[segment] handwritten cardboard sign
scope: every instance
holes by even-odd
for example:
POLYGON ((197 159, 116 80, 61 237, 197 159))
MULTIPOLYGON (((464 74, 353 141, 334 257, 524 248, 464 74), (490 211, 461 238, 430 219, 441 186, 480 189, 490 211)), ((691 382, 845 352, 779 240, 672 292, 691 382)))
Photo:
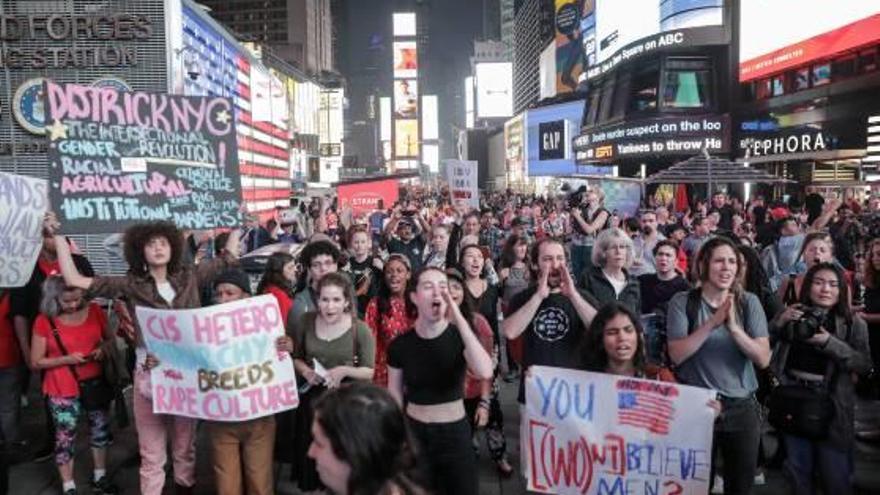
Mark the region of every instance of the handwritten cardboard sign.
POLYGON ((273 414, 298 407, 299 401, 292 360, 288 354, 276 352, 275 341, 284 334, 283 320, 276 299, 270 295, 263 295, 229 303, 191 310, 164 310, 136 307, 137 318, 148 350, 159 359, 160 365, 151 372, 154 412, 218 421, 243 421, 273 414))
POLYGON ((61 218, 63 231, 74 233, 116 233, 130 224, 147 221, 164 220, 173 222, 183 229, 207 229, 240 225, 241 187, 238 165, 236 132, 231 99, 218 97, 197 97, 139 92, 125 92, 115 88, 58 84, 48 81, 46 85, 47 133, 49 138, 50 196, 54 208, 61 218))
POLYGON ((42 246, 42 232, 43 218, 48 205, 47 193, 45 180, 0 172, 0 287, 20 287, 28 283, 42 246))
POLYGON ((524 468, 529 490, 544 493, 571 494, 656 494, 660 495, 707 494, 709 487, 712 434, 714 415, 707 403, 715 394, 707 389, 613 375, 539 366, 534 366, 526 382, 526 416, 524 426, 523 448, 527 450, 528 461, 524 468))
POLYGON ((452 160, 446 160, 447 176, 452 203, 456 206, 464 206, 475 209, 479 209, 478 172, 478 161, 452 160))

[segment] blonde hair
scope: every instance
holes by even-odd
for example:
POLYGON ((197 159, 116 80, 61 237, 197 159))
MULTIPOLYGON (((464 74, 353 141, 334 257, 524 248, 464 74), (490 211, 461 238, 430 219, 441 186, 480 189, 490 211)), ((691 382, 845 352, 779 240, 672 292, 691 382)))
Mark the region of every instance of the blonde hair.
POLYGON ((626 248, 626 259, 623 268, 628 269, 632 266, 634 259, 633 253, 634 249, 632 240, 621 228, 610 228, 600 232, 595 242, 591 257, 592 264, 600 267, 604 267, 606 263, 606 253, 612 244, 622 241, 626 248))

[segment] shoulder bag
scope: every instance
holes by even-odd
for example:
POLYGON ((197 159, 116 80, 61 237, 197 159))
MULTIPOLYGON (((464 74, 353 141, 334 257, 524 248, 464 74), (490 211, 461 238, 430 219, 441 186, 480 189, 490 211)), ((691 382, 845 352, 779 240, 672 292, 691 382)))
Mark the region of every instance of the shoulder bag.
MULTIPOLYGON (((84 409, 88 411, 107 410, 114 398, 114 393, 112 388, 104 375, 103 370, 100 376, 85 380, 81 380, 74 364, 68 366, 78 386, 79 390, 79 397, 84 409)), ((60 336, 57 327, 53 324, 52 329, 53 336, 64 357, 70 355, 60 336)))

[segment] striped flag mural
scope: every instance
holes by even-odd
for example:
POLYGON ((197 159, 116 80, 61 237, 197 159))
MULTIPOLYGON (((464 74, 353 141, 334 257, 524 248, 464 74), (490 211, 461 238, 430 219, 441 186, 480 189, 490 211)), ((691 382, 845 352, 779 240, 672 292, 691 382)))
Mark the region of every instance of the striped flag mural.
POLYGON ((268 213, 278 206, 288 206, 291 192, 290 151, 290 132, 287 127, 287 109, 271 107, 272 117, 266 121, 257 121, 252 114, 254 104, 265 104, 262 100, 254 101, 261 92, 254 90, 256 83, 274 79, 267 69, 246 54, 244 49, 220 34, 220 27, 184 6, 183 25, 183 55, 187 60, 185 64, 192 64, 199 69, 199 78, 184 77, 184 95, 217 95, 233 98, 236 110, 235 115, 238 137, 238 151, 243 198, 252 213, 268 213))
POLYGON ((880 162, 880 115, 868 117, 867 130, 867 140, 866 155, 862 162, 873 163, 880 162))

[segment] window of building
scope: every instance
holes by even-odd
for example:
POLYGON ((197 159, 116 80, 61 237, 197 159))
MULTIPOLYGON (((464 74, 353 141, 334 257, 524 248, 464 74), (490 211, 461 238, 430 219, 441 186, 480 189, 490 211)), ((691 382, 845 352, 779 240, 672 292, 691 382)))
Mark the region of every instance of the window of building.
POLYGON ((613 77, 610 77, 604 81, 601 99, 599 103, 599 112, 597 117, 599 122, 605 122, 609 120, 613 105, 613 101, 615 90, 615 82, 613 77))
POLYGON ((855 76, 857 72, 857 60, 856 56, 849 56, 833 61, 832 64, 831 71, 832 75, 835 80, 840 80, 855 76))
POLYGON ((592 125, 596 124, 597 117, 598 113, 599 102, 601 97, 601 89, 597 87, 590 92, 587 111, 585 117, 585 125, 592 125))
POLYGON ((663 93, 662 104, 664 108, 677 109, 689 109, 708 108, 712 102, 710 96, 712 84, 712 77, 711 62, 704 58, 670 58, 666 60, 663 81, 663 93))
POLYGON ((810 88, 810 71, 809 67, 805 67, 794 71, 791 86, 793 91, 798 91, 810 88))
POLYGON ((630 84, 630 96, 629 111, 634 112, 639 112, 656 110, 658 105, 659 83, 659 65, 654 65, 634 74, 633 74, 630 84))
POLYGON ((858 61, 858 67, 859 73, 867 73, 876 71, 878 68, 877 52, 875 48, 870 50, 863 51, 859 54, 858 61))
POLYGON ((811 78, 813 86, 818 86, 827 84, 831 82, 831 63, 825 63, 823 64, 819 64, 812 66, 812 76, 811 78))
POLYGON ((615 86, 615 93, 610 118, 612 119, 619 119, 625 116, 630 95, 631 75, 628 73, 621 73, 618 77, 615 86))
POLYGON ((770 97, 771 93, 771 80, 768 78, 756 82, 755 93, 756 99, 765 99, 770 97))
POLYGON ((772 78, 772 96, 780 96, 785 94, 785 75, 780 75, 772 78))

